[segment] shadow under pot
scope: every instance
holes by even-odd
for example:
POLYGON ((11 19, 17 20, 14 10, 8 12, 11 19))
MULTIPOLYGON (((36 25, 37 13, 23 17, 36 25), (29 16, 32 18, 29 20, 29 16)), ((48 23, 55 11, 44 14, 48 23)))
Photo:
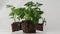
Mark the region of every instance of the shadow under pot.
POLYGON ((30 20, 24 20, 26 21, 22 21, 22 29, 24 33, 36 33, 36 27, 32 21, 30 20))
POLYGON ((21 22, 14 22, 11 24, 12 28, 12 32, 18 31, 21 30, 21 22))
POLYGON ((42 23, 38 23, 37 28, 37 30, 43 31, 43 24, 42 23))

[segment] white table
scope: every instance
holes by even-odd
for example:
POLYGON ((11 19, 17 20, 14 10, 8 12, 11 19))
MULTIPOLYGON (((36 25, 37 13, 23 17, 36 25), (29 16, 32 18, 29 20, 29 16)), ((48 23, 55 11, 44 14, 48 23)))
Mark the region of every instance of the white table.
POLYGON ((11 32, 0 32, 0 34, 60 34, 60 31, 46 31, 48 32, 41 31, 37 31, 37 33, 23 33, 22 29, 21 31, 11 32))

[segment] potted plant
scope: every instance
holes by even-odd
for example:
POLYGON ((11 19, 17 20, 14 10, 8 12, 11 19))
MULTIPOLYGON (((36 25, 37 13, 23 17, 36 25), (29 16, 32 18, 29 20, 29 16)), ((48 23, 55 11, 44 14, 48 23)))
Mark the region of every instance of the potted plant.
POLYGON ((17 18, 21 23, 20 24, 20 30, 22 30, 22 22, 24 22, 19 20, 25 19, 24 18, 25 12, 24 14, 25 10, 25 8, 17 8, 16 11, 17 9, 16 16, 17 14, 17 18))
POLYGON ((15 8, 15 7, 11 5, 7 5, 8 8, 11 8, 11 13, 8 15, 12 17, 10 18, 14 20, 15 21, 11 24, 12 28, 12 32, 16 31, 21 30, 21 24, 20 19, 17 14, 18 14, 19 10, 19 8, 15 8), (17 22, 16 19, 20 20, 17 22))
POLYGON ((43 27, 45 23, 46 26, 46 22, 45 18, 43 19, 41 20, 43 20, 42 23, 38 23, 38 24, 36 28, 38 30, 43 31, 43 27))
POLYGON ((41 8, 37 8, 43 4, 41 4, 37 2, 35 3, 31 1, 29 2, 28 2, 23 6, 26 6, 27 7, 24 13, 25 13, 24 17, 25 21, 24 20, 22 26, 23 24, 22 28, 23 26, 22 30, 23 28, 23 32, 28 33, 36 33, 36 27, 38 24, 39 19, 41 19, 43 17, 41 16, 43 13, 44 12, 39 9, 41 8))
MULTIPOLYGON (((46 26, 46 22, 45 17, 44 19, 41 15, 40 18, 41 20, 42 18, 42 23, 38 23, 37 27, 35 28, 38 30, 43 31, 43 25, 45 24, 46 26)), ((41 9, 38 7, 44 5, 42 4, 41 4, 37 2, 36 1, 35 8, 36 10, 37 8, 39 12, 40 10, 40 15, 43 14, 43 10, 42 12, 41 9)), ((39 19, 39 18, 38 17, 38 19, 39 19)))
MULTIPOLYGON (((21 27, 22 25, 22 29, 24 33, 36 33, 36 28, 38 24, 39 19, 41 19, 43 17, 41 16, 44 12, 40 10, 42 9, 38 8, 44 4, 42 4, 37 2, 35 3, 31 1, 29 2, 28 2, 25 4, 23 5, 27 7, 22 8, 15 8, 14 6, 10 5, 7 6, 10 7, 11 7, 12 12, 8 15, 13 17, 10 17, 14 19, 14 23, 16 23, 16 19, 18 19, 20 21, 21 19, 25 19, 26 20, 22 20, 21 27)), ((14 27, 19 29, 20 25, 19 27, 14 25, 14 27)), ((44 19, 43 22, 44 24, 44 19)), ((21 22, 19 22, 19 23, 20 23, 21 22)), ((13 27, 12 28, 13 30, 13 27)), ((17 29, 16 28, 16 30, 17 30, 17 29)))

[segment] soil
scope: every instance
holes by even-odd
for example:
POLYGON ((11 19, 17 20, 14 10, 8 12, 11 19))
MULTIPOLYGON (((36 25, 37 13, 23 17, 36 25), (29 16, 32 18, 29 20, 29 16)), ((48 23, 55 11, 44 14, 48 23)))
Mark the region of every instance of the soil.
POLYGON ((42 31, 43 31, 43 24, 42 23, 40 24, 39 22, 36 29, 42 31))
POLYGON ((14 22, 11 24, 12 28, 12 32, 21 30, 21 22, 14 22))
POLYGON ((32 21, 28 20, 30 21, 26 20, 25 21, 19 22, 15 22, 11 24, 12 28, 12 32, 19 31, 19 30, 23 30, 24 33, 36 33, 36 29, 37 30, 43 31, 43 24, 42 23, 38 23, 38 24, 39 25, 35 26, 32 21))
POLYGON ((34 24, 31 20, 24 20, 26 21, 21 21, 23 22, 22 25, 22 29, 24 33, 36 33, 36 28, 34 24))

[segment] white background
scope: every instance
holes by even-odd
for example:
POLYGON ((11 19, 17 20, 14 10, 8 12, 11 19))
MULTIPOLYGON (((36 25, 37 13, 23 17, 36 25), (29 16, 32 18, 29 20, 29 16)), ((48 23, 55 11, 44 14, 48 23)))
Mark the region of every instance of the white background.
MULTIPOLYGON (((46 27, 45 27, 48 33, 50 32, 54 32, 55 34, 58 34, 56 33, 55 32, 60 32, 60 0, 33 0, 32 1, 37 2, 40 2, 45 5, 41 6, 41 11, 42 9, 45 13, 44 12, 43 17, 45 17, 47 21, 47 23, 46 27)), ((0 32, 11 32, 11 23, 13 22, 8 15, 9 15, 10 11, 7 7, 6 9, 6 5, 8 5, 9 4, 14 6, 17 7, 23 7, 24 3, 32 0, 30 0, 0 0, 0 32)))

